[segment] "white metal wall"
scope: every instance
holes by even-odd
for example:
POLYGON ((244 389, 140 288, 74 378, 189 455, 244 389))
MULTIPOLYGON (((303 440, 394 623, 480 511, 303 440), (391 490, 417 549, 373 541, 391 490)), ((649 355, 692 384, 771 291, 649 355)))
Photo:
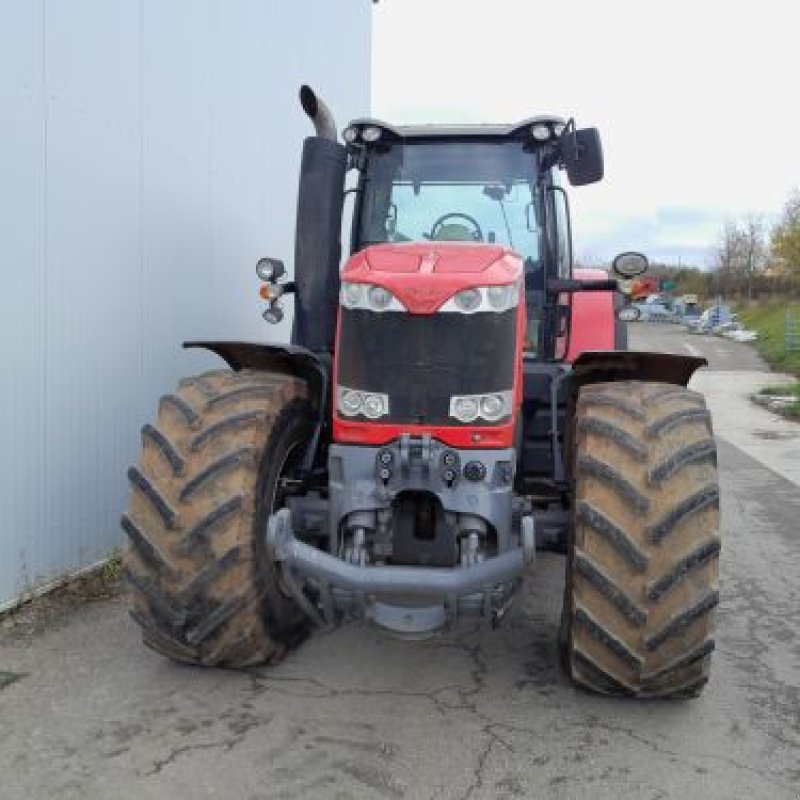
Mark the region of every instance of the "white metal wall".
POLYGON ((296 100, 300 83, 311 83, 334 110, 339 124, 369 111, 370 0, 0 0, 0 574, 0 608, 28 589, 100 559, 121 542, 118 521, 126 497, 125 471, 139 450, 138 430, 179 376, 220 363, 213 356, 180 350, 180 341, 195 338, 285 338, 262 322, 253 265, 259 256, 272 255, 291 261, 300 143, 311 129, 296 100))

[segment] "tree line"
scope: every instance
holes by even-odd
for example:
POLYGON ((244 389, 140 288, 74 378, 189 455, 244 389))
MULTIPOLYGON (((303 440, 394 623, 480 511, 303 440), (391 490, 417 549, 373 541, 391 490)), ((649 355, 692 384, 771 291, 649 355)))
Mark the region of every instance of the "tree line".
POLYGON ((750 300, 759 297, 800 297, 800 192, 796 188, 790 195, 777 222, 769 229, 761 215, 751 214, 735 220, 728 220, 723 226, 714 254, 712 269, 708 274, 706 295, 716 294, 750 300))
POLYGON ((777 222, 769 227, 761 215, 751 214, 725 222, 713 251, 710 269, 704 270, 695 267, 653 263, 647 274, 675 284, 674 294, 695 294, 704 299, 720 296, 732 299, 750 300, 763 298, 800 299, 800 190, 795 189, 790 195, 777 222))

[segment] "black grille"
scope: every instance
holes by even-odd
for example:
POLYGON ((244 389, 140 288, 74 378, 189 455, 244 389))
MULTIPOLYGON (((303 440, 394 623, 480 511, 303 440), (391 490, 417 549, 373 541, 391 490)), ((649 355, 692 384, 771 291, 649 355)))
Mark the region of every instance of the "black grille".
MULTIPOLYGON (((516 309, 500 313, 486 312, 471 314, 443 313, 426 316, 395 312, 380 313, 342 308, 340 340, 338 350, 338 384, 345 387, 388 394, 390 414, 375 421, 414 424, 459 424, 449 414, 450 398, 454 395, 480 394, 512 389, 513 385, 516 309)), ((474 424, 490 424, 478 419, 474 424)))

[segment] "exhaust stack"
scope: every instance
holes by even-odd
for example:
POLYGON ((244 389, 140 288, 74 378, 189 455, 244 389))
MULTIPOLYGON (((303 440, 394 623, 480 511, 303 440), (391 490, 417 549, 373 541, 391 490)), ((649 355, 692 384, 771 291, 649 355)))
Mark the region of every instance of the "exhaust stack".
POLYGON ((319 353, 332 353, 334 346, 336 316, 340 283, 341 231, 346 164, 346 148, 337 141, 336 126, 331 112, 310 87, 304 84, 300 90, 300 103, 314 125, 315 134, 304 141, 301 163, 296 224, 294 272, 296 291, 292 343, 319 353))
POLYGON ((337 137, 336 127, 333 116, 326 105, 308 85, 302 85, 299 94, 301 106, 314 125, 316 136, 336 141, 337 137))

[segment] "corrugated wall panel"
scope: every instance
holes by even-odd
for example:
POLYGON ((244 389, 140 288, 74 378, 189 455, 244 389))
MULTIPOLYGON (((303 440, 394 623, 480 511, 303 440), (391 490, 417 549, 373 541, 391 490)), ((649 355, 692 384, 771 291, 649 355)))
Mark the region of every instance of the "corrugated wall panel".
POLYGON ((300 142, 310 129, 295 98, 299 83, 312 82, 330 102, 341 124, 368 111, 370 11, 367 0, 305 3, 209 0, 28 2, 13 0, 0 6, 0 209, 2 283, 0 429, 0 607, 28 588, 95 561, 121 542, 117 520, 126 500, 125 469, 138 453, 138 428, 153 415, 157 399, 182 375, 214 365, 214 357, 180 351, 180 341, 192 338, 286 338, 288 325, 268 330, 261 320, 253 267, 258 257, 269 254, 291 260, 300 142))
POLYGON ((0 242, 0 382, 0 510, 4 522, 0 538, 0 601, 11 596, 21 583, 30 579, 32 553, 46 533, 45 460, 46 455, 45 390, 47 321, 44 312, 47 291, 45 237, 46 130, 43 86, 44 82, 43 14, 41 4, 20 2, 1 6, 0 27, 0 102, 2 109, 0 160, 0 242))

